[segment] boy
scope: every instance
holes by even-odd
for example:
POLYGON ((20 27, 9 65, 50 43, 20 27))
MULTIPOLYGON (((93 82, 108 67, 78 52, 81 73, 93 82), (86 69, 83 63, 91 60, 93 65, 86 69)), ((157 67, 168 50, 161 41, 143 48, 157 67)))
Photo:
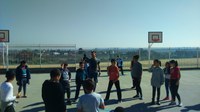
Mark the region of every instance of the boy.
POLYGON ((156 89, 157 91, 157 100, 156 104, 159 105, 160 105, 160 101, 159 103, 160 97, 160 88, 161 86, 164 82, 164 75, 163 71, 160 66, 161 66, 161 62, 157 59, 156 58, 153 62, 153 64, 149 70, 149 72, 152 72, 152 77, 151 79, 152 91, 153 89, 152 94, 152 100, 151 105, 154 105, 155 103, 155 99, 156 89))
MULTIPOLYGON (((74 102, 78 99, 79 94, 81 86, 82 85, 83 86, 85 79, 86 81, 87 75, 86 71, 84 67, 84 62, 79 62, 79 67, 81 68, 77 69, 76 74, 75 83, 76 81, 76 92, 74 102)), ((85 92, 85 89, 84 90, 85 92)))
POLYGON ((1 111, 4 112, 15 112, 14 105, 15 99, 16 101, 16 96, 13 96, 13 88, 12 81, 13 81, 15 77, 15 73, 12 71, 7 71, 6 74, 6 81, 1 84, 0 88, 0 92, 1 106, 1 111))
POLYGON ((84 86, 86 94, 81 96, 78 103, 77 104, 78 111, 76 112, 99 112, 99 109, 103 109, 105 108, 104 101, 101 96, 100 94, 93 92, 94 87, 95 87, 94 83, 91 79, 87 79, 86 81, 85 79, 84 86))
POLYGON ((119 78, 119 70, 117 66, 116 67, 116 63, 115 59, 111 59, 111 65, 108 67, 107 71, 109 78, 109 82, 107 92, 105 99, 105 100, 109 100, 110 94, 111 89, 113 84, 115 84, 117 91, 118 101, 120 104, 121 100, 121 92, 119 78))
POLYGON ((66 91, 67 95, 67 104, 70 105, 71 105, 70 97, 71 93, 70 86, 71 77, 71 73, 68 69, 67 67, 68 65, 69 64, 65 63, 62 72, 61 70, 61 75, 60 82, 62 85, 65 93, 66 91))
POLYGON ((42 98, 44 102, 45 106, 45 111, 48 112, 66 112, 66 107, 64 99, 64 91, 62 86, 59 82, 60 78, 60 70, 58 69, 53 69, 52 71, 51 69, 50 76, 50 80, 48 80, 44 81, 43 85, 42 86, 42 98))

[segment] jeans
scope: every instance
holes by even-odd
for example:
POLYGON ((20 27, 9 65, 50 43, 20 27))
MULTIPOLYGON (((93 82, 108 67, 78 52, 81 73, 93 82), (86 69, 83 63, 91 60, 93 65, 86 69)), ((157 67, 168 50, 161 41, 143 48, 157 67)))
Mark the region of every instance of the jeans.
POLYGON ((96 88, 96 84, 98 83, 98 72, 97 71, 95 72, 89 73, 89 76, 88 77, 94 81, 94 87, 93 91, 95 92, 96 88))
POLYGON ((25 97, 26 93, 26 88, 27 82, 27 78, 22 78, 19 85, 18 92, 19 94, 22 90, 22 86, 23 88, 23 94, 25 97))
POLYGON ((170 88, 172 96, 172 101, 175 101, 176 98, 176 96, 180 104, 181 100, 180 96, 178 92, 179 84, 177 86, 176 84, 178 80, 174 79, 176 80, 171 79, 170 82, 170 88))
POLYGON ((119 80, 115 82, 114 82, 110 80, 108 85, 107 92, 105 99, 108 100, 110 96, 110 92, 113 85, 113 83, 114 83, 117 90, 118 101, 121 101, 121 97, 122 97, 121 93, 120 84, 119 80))
POLYGON ((169 97, 169 92, 170 88, 169 87, 169 83, 170 79, 165 79, 165 87, 166 93, 166 97, 169 97))
POLYGON ((136 86, 136 90, 138 97, 140 94, 141 98, 143 95, 142 94, 142 90, 140 85, 141 81, 141 79, 139 78, 134 78, 135 86, 136 86))
MULTIPOLYGON (((84 81, 80 81, 82 82, 78 82, 76 86, 76 88, 75 99, 78 99, 81 86, 85 87, 83 85, 84 81)), ((85 93, 86 93, 84 88, 83 88, 85 93)))
POLYGON ((120 70, 122 75, 124 75, 123 70, 123 66, 118 66, 118 67, 120 70))

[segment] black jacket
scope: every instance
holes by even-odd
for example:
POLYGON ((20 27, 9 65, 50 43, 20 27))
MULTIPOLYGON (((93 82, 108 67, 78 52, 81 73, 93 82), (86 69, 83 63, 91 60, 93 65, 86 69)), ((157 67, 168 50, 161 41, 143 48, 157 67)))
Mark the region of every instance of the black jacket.
POLYGON ((45 111, 48 112, 64 112, 66 109, 66 107, 64 99, 64 92, 63 88, 61 84, 57 82, 54 82, 47 80, 43 83, 42 88, 42 98, 44 102, 45 106, 45 111))

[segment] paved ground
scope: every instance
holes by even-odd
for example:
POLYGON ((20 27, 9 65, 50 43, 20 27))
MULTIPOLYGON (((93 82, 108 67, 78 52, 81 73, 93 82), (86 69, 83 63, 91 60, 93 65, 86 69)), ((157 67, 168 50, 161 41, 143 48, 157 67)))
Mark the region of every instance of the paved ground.
MULTIPOLYGON (((131 98, 135 95, 135 90, 130 89, 131 85, 131 81, 130 72, 125 72, 126 75, 120 77, 121 88, 123 92, 122 91, 123 102, 118 104, 117 101, 117 96, 115 91, 115 87, 112 88, 113 92, 112 91, 110 101, 106 102, 106 110, 101 112, 108 112, 108 110, 111 110, 118 106, 121 106, 125 108, 126 112, 196 112, 200 111, 200 96, 199 98, 200 92, 200 70, 192 70, 190 71, 181 71, 182 74, 181 83, 180 87, 179 92, 181 96, 183 104, 183 107, 171 106, 168 105, 170 101, 161 101, 161 105, 160 106, 154 105, 156 106, 150 106, 149 103, 151 100, 151 89, 150 82, 151 74, 147 72, 143 72, 143 77, 142 82, 141 84, 144 96, 144 100, 139 100, 131 98)), ((43 82, 45 79, 49 79, 49 74, 32 74, 31 84, 28 87, 28 92, 27 94, 28 98, 20 98, 18 104, 16 104, 16 111, 19 112, 44 112, 44 105, 42 101, 41 94, 41 86, 43 82)), ((106 93, 108 82, 108 78, 106 74, 107 73, 102 73, 101 77, 99 77, 99 82, 97 88, 97 92, 101 94, 104 98, 106 93)), ((67 107, 68 112, 76 112, 76 103, 73 104, 67 107)), ((71 88, 72 92, 71 97, 74 98, 75 87, 75 83, 73 79, 71 83, 71 88)), ((165 98, 165 93, 164 86, 162 86, 161 91, 161 98, 165 98)), ((5 78, 4 77, 3 75, 0 75, 0 82, 3 82, 5 78)), ((16 82, 13 82, 15 91, 15 93, 17 93, 17 89, 16 82)), ((80 95, 82 95, 84 91, 81 91, 80 95)), ((74 72, 72 75, 74 79, 74 72)))

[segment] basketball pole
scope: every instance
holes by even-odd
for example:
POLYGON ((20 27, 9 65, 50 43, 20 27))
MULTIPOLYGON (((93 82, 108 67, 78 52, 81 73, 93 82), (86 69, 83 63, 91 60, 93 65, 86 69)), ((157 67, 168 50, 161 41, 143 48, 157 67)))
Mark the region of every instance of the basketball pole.
POLYGON ((149 68, 151 65, 151 61, 150 63, 151 56, 150 58, 151 54, 151 47, 153 44, 154 43, 149 43, 148 46, 148 62, 149 68))
POLYGON ((9 58, 8 60, 9 56, 8 55, 9 51, 9 47, 7 42, 6 45, 6 69, 8 72, 9 68, 9 58))

